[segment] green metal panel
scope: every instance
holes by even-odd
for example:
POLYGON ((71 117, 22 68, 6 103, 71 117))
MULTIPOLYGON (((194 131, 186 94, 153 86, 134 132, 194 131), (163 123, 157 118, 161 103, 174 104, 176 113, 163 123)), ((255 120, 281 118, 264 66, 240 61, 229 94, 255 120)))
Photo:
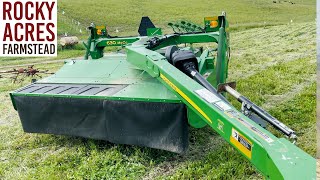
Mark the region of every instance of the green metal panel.
POLYGON ((194 112, 205 122, 217 132, 228 142, 242 154, 269 179, 315 179, 315 159, 286 140, 281 138, 279 139, 236 110, 233 106, 225 104, 224 106, 220 105, 223 103, 220 98, 215 104, 209 103, 198 95, 196 91, 205 89, 201 85, 194 81, 167 62, 163 56, 140 46, 128 46, 128 60, 141 68, 146 70, 150 75, 156 78, 170 89, 194 112), (241 141, 234 141, 235 137, 241 137, 241 141), (237 114, 230 117, 230 111, 234 112, 237 114), (217 107, 225 107, 222 110, 217 107), (138 62, 133 60, 140 60, 138 62))
MULTIPOLYGON (((151 101, 158 102, 167 102, 180 103, 181 101, 174 94, 158 81, 142 70, 132 65, 124 60, 118 60, 127 58, 122 53, 118 56, 113 55, 113 58, 118 57, 111 61, 107 56, 105 60, 93 61, 80 60, 76 61, 68 60, 62 68, 53 75, 38 81, 37 83, 59 83, 66 84, 70 83, 75 84, 116 84, 127 85, 125 88, 109 97, 105 96, 91 96, 91 98, 118 99, 151 101)), ((41 94, 41 96, 57 96, 53 94, 41 94)), ((80 98, 83 96, 76 95, 72 95, 73 98, 80 98)), ((17 92, 12 95, 22 95, 17 92)), ((35 94, 24 94, 34 96, 35 94)))
POLYGON ((148 28, 147 31, 147 35, 150 36, 162 35, 162 31, 161 28, 148 28))
POLYGON ((153 49, 147 49, 145 43, 152 37, 127 37, 123 38, 109 37, 106 31, 98 32, 97 28, 93 28, 86 47, 87 51, 85 58, 100 59, 95 61, 66 61, 65 65, 54 75, 37 82, 44 83, 112 85, 125 85, 122 89, 109 96, 91 95, 80 95, 23 93, 15 92, 10 94, 14 106, 13 96, 44 96, 74 98, 89 98, 123 100, 180 103, 184 103, 187 107, 190 126, 198 128, 208 125, 243 155, 268 179, 315 179, 315 173, 316 163, 315 159, 285 139, 276 137, 255 123, 246 116, 239 112, 231 105, 227 104, 186 75, 170 64, 163 55, 155 51, 167 46, 188 43, 218 43, 217 58, 209 56, 210 52, 206 50, 198 57, 199 71, 213 86, 226 82, 228 67, 228 56, 229 46, 228 33, 224 30, 229 26, 224 16, 220 16, 216 19, 205 19, 205 33, 192 33, 169 36, 161 36, 166 39, 153 49), (128 55, 114 54, 103 57, 103 49, 107 46, 125 46, 128 55), (217 21, 217 27, 213 22, 212 27, 206 26, 212 21, 217 21))
POLYGON ((188 122, 192 127, 197 128, 202 128, 206 126, 208 124, 204 121, 203 121, 199 115, 196 115, 198 114, 191 109, 189 107, 187 111, 188 115, 188 122))
POLYGON ((222 84, 226 82, 228 67, 228 60, 226 54, 227 48, 228 50, 226 39, 226 33, 224 27, 220 27, 219 32, 220 35, 219 36, 218 51, 216 68, 217 70, 216 74, 217 84, 222 84))

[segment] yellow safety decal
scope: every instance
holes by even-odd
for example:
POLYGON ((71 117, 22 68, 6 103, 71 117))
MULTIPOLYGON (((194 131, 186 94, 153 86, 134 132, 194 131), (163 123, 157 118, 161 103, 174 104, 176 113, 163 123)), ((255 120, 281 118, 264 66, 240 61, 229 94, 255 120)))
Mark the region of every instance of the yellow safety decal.
POLYGON ((105 26, 96 26, 96 29, 105 29, 105 26))
POLYGON ((160 74, 160 78, 161 78, 174 90, 183 98, 193 107, 209 122, 212 124, 212 122, 209 118, 195 103, 183 92, 168 79, 162 74, 160 74))
POLYGON ((204 19, 207 21, 214 21, 218 20, 218 16, 214 16, 212 17, 205 17, 204 19))
POLYGON ((232 127, 232 132, 230 138, 230 142, 245 155, 250 159, 251 159, 252 153, 252 145, 251 141, 250 141, 237 131, 233 128, 232 127))

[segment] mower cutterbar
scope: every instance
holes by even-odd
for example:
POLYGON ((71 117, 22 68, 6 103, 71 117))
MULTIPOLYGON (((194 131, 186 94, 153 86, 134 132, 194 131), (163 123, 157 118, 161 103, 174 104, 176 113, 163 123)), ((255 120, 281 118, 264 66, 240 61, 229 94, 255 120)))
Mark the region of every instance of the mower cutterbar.
POLYGON ((199 31, 191 31, 184 22, 183 26, 171 23, 172 27, 176 27, 180 30, 187 28, 186 32, 177 32, 171 35, 153 35, 159 30, 147 21, 140 23, 145 25, 141 32, 151 32, 152 36, 146 36, 122 38, 108 36, 105 27, 91 27, 91 35, 86 46, 87 52, 85 57, 100 60, 67 61, 61 70, 54 75, 10 93, 14 107, 18 111, 25 131, 32 132, 74 135, 79 136, 106 140, 117 143, 138 145, 178 152, 184 152, 188 145, 188 130, 187 121, 192 127, 199 128, 208 125, 243 155, 268 179, 316 179, 316 160, 284 138, 278 138, 259 125, 251 115, 259 116, 260 120, 266 121, 291 138, 295 138, 294 131, 283 124, 242 96, 226 84, 229 54, 227 24, 225 16, 205 18, 205 27, 199 31), (233 107, 217 89, 218 85, 224 91, 236 97, 243 105, 242 113, 233 107), (115 45, 125 47, 126 55, 119 54, 103 56, 103 47, 115 45), (175 45, 193 43, 218 43, 218 49, 196 49, 191 46, 180 48, 175 45), (166 47, 165 53, 161 50, 166 47), (216 57, 211 54, 217 53, 216 57))

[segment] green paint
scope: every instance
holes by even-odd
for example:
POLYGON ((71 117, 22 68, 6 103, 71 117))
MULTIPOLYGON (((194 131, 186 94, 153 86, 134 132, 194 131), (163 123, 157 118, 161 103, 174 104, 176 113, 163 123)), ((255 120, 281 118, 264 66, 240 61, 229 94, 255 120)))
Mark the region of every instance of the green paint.
POLYGON ((162 35, 162 31, 161 28, 148 28, 147 31, 147 35, 150 36, 162 35))
MULTIPOLYGON (((213 121, 210 124, 197 109, 193 106, 169 84, 158 76, 155 76, 174 93, 187 105, 189 109, 196 113, 199 117, 210 126, 250 161, 266 177, 272 179, 311 179, 315 177, 315 159, 310 156, 285 139, 281 138, 279 139, 266 130, 262 128, 247 117, 237 111, 234 107, 230 106, 232 110, 238 113, 238 117, 251 124, 252 127, 257 129, 261 132, 269 137, 273 142, 268 142, 263 138, 242 123, 236 118, 232 118, 212 104, 208 103, 197 95, 195 91, 203 88, 202 86, 189 78, 166 61, 161 55, 153 56, 156 58, 147 58, 147 55, 153 52, 142 47, 134 47, 130 46, 126 47, 129 50, 128 59, 134 59, 130 57, 140 57, 139 61, 145 63, 140 63, 140 67, 144 69, 153 76, 155 73, 144 65, 150 63, 158 67, 158 71, 157 74, 162 74, 173 84, 178 88, 200 108, 213 121), (251 157, 246 156, 244 152, 240 150, 239 146, 232 144, 230 140, 232 137, 232 129, 234 129, 251 142, 251 157), (224 129, 223 133, 219 128, 222 122, 224 125, 224 129)), ((197 123, 193 122, 191 123, 197 126, 197 123)))
MULTIPOLYGON (((229 27, 223 16, 219 16, 216 20, 218 25, 210 24, 213 20, 209 18, 204 19, 206 32, 193 34, 184 34, 169 38, 153 49, 146 49, 145 39, 138 37, 115 38, 108 36, 106 29, 102 28, 93 27, 86 46, 87 50, 85 59, 91 58, 97 60, 79 61, 66 61, 65 65, 54 75, 37 82, 40 83, 63 83, 86 84, 119 84, 126 85, 126 87, 113 95, 107 96, 94 96, 43 94, 37 94, 33 93, 25 94, 14 92, 10 94, 14 106, 13 96, 45 96, 63 98, 88 98, 158 102, 183 103, 187 106, 188 112, 188 120, 191 126, 198 128, 209 126, 236 149, 245 157, 268 179, 315 179, 315 171, 316 163, 315 159, 285 139, 276 137, 272 134, 258 125, 238 111, 232 106, 228 105, 228 112, 221 110, 215 105, 209 103, 198 95, 196 91, 204 88, 201 85, 194 81, 171 65, 157 50, 170 45, 201 43, 218 43, 217 57, 212 56, 210 50, 204 50, 202 53, 198 54, 199 72, 207 77, 208 81, 215 87, 220 83, 226 83, 228 67, 228 61, 227 52, 229 48, 228 32, 225 29, 229 27), (118 54, 111 54, 103 57, 103 49, 108 46, 125 46, 127 53, 126 55, 118 54), (242 144, 233 140, 235 131, 242 138, 243 142, 247 142, 246 147, 242 144), (236 113, 236 116, 230 116, 230 110, 236 113)), ((182 27, 187 31, 190 27, 185 23, 180 22, 182 27)), ((220 99, 216 103, 221 103, 220 99)))

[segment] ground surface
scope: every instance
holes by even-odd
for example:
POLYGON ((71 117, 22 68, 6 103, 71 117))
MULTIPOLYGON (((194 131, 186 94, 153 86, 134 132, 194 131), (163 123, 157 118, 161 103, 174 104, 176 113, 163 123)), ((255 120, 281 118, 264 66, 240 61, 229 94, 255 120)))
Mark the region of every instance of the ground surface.
MULTIPOLYGON (((266 109, 273 115, 297 131, 299 139, 297 145, 312 156, 316 156, 316 55, 315 1, 309 0, 305 1, 297 0, 294 6, 283 1, 279 4, 261 0, 231 0, 228 4, 220 1, 210 1, 210 5, 197 1, 188 1, 182 6, 174 1, 153 1, 149 3, 145 1, 124 1, 120 3, 113 1, 105 1, 61 0, 59 4, 59 13, 65 10, 65 17, 60 16, 59 25, 59 33, 70 32, 77 34, 76 28, 68 23, 73 19, 83 22, 81 26, 88 23, 93 19, 98 23, 109 22, 113 33, 117 27, 120 35, 123 31, 135 32, 141 15, 149 15, 160 26, 173 19, 189 19, 201 24, 203 16, 218 14, 223 10, 227 11, 231 25, 235 31, 231 31, 231 56, 229 80, 238 82, 238 90, 266 109), (188 7, 193 8, 194 16, 190 16, 188 7)), ((243 157, 214 132, 208 128, 200 129, 191 129, 189 151, 183 156, 158 150, 133 146, 111 144, 107 142, 64 136, 29 134, 23 132, 17 113, 12 107, 8 93, 13 90, 29 83, 30 78, 19 84, 12 84, 10 79, 0 78, 0 179, 63 179, 67 178, 82 179, 119 179, 123 178, 134 179, 197 179, 201 178, 214 179, 263 179, 262 175, 243 157)), ((21 58, 14 60, 10 58, 0 58, 0 72, 22 64, 31 64, 43 62, 45 64, 37 64, 35 68, 49 69, 54 72, 64 64, 59 59, 82 56, 84 52, 81 48, 77 50, 59 51, 59 56, 54 59, 39 59, 21 58)))
POLYGON ((232 25, 230 28, 234 30, 265 26, 271 25, 286 24, 290 22, 305 22, 315 20, 315 0, 240 0, 230 0, 226 1, 212 0, 186 0, 182 1, 162 0, 156 0, 152 1, 144 0, 135 1, 129 0, 121 0, 121 2, 117 0, 96 0, 92 1, 80 0, 60 0, 58 5, 58 21, 59 25, 58 32, 60 36, 66 33, 69 35, 87 35, 85 29, 92 21, 97 25, 107 25, 109 32, 113 35, 137 35, 138 27, 142 16, 149 16, 156 26, 166 28, 169 21, 187 20, 203 25, 203 17, 220 15, 222 11, 226 11, 228 19, 232 25), (288 3, 293 1, 295 4, 288 3), (275 1, 278 3, 273 3, 275 1))
MULTIPOLYGON (((208 128, 196 130, 192 129, 190 135, 190 148, 186 155, 182 156, 167 152, 133 146, 111 144, 106 142, 72 137, 48 135, 30 134, 23 133, 18 116, 11 106, 8 92, 28 83, 29 79, 21 84, 11 84, 9 79, 1 78, 0 83, 0 165, 0 179, 51 178, 56 179, 67 178, 122 178, 126 177, 132 179, 165 179, 196 178, 209 177, 215 179, 227 178, 242 179, 261 179, 262 177, 250 163, 212 131, 208 128)), ((315 108, 316 104, 315 94, 316 90, 315 75, 316 69, 315 44, 315 23, 292 23, 294 24, 253 29, 231 33, 232 45, 232 59, 230 65, 230 80, 238 80, 238 90, 258 104, 264 107, 281 120, 297 131, 299 137, 298 146, 315 157, 316 152, 315 124, 316 118, 315 108)), ((54 63, 37 65, 38 68, 44 68, 56 71, 63 63, 59 61, 54 63)), ((7 66, 11 64, 16 65, 17 61, 10 61, 2 60, 0 62, 7 66)), ((18 60, 29 64, 33 60, 18 60)))

